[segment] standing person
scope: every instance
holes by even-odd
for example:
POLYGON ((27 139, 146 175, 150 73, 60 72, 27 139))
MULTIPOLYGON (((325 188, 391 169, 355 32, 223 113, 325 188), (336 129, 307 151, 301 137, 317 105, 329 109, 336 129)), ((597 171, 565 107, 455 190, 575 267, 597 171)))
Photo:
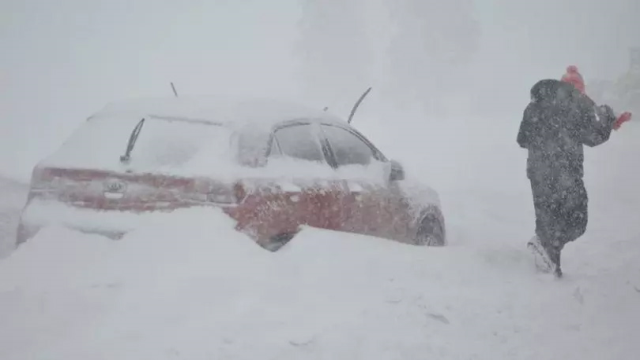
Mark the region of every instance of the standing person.
POLYGON ((536 220, 536 235, 529 241, 528 246, 534 253, 538 267, 545 272, 552 272, 558 277, 562 277, 561 262, 561 252, 566 244, 579 238, 586 230, 588 219, 588 197, 583 180, 583 164, 584 160, 583 145, 594 147, 606 142, 618 120, 609 105, 598 106, 584 94, 584 83, 577 69, 571 67, 567 77, 563 77, 564 81, 549 79, 539 81, 531 89, 531 101, 525 109, 517 138, 518 145, 528 150, 527 175, 531 183, 536 220))

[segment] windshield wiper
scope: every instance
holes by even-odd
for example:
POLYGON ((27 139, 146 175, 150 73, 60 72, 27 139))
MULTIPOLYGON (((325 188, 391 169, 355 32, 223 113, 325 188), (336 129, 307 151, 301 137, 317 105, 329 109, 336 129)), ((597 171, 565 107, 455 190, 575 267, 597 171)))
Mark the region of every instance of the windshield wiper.
POLYGON ((146 118, 142 118, 135 127, 132 132, 129 139, 125 153, 125 154, 120 157, 120 162, 123 163, 129 163, 130 159, 131 152, 133 149, 143 126, 146 118))

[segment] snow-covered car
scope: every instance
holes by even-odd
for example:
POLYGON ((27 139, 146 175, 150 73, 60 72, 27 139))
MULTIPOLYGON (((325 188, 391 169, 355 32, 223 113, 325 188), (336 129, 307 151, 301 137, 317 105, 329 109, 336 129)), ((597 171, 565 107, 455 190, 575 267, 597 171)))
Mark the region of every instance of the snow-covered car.
POLYGON ((437 192, 426 185, 407 180, 401 163, 386 158, 369 140, 340 117, 296 104, 257 99, 242 100, 205 97, 134 100, 110 104, 86 120, 57 151, 40 162, 33 170, 29 194, 18 229, 17 244, 25 242, 46 226, 54 224, 85 232, 101 234, 117 240, 133 228, 137 218, 146 214, 168 213, 180 208, 217 207, 235 220, 237 230, 247 234, 263 247, 274 250, 286 243, 305 226, 370 235, 410 244, 438 246, 446 245, 445 224, 437 192))

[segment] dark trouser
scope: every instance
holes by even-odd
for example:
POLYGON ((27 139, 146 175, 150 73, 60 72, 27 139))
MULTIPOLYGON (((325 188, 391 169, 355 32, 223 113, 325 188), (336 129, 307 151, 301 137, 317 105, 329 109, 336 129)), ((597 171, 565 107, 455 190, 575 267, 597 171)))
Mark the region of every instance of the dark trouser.
POLYGON ((585 233, 588 220, 588 196, 581 178, 565 178, 560 180, 550 181, 538 181, 531 178, 531 182, 536 218, 536 234, 545 248, 552 248, 559 251, 569 242, 574 241, 585 233))

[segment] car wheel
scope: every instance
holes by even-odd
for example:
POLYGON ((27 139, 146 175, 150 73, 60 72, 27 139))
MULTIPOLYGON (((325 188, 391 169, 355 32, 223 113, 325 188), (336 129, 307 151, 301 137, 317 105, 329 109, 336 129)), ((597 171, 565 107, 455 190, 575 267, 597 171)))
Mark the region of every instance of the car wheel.
POLYGON ((420 225, 417 232, 416 241, 416 245, 423 246, 445 246, 445 233, 443 224, 434 216, 428 215, 421 220, 420 225))
POLYGON ((268 250, 273 252, 277 251, 288 243, 295 235, 295 233, 283 233, 272 237, 269 242, 264 245, 264 248, 268 250))
POLYGON ((17 227, 15 239, 15 247, 17 247, 33 238, 39 233, 40 229, 39 227, 27 226, 20 222, 17 227))

